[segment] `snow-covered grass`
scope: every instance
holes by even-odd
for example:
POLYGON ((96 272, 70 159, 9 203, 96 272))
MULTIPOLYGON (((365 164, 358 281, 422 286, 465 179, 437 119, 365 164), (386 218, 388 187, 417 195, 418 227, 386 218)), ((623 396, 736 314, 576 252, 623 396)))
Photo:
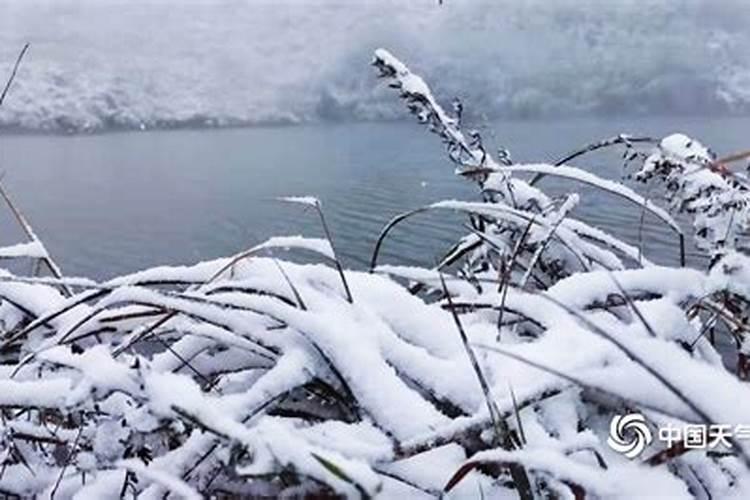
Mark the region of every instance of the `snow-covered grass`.
POLYGON ((616 415, 640 413, 654 436, 659 426, 688 424, 750 426, 750 345, 747 341, 750 265, 739 238, 748 219, 746 183, 696 141, 676 134, 655 142, 620 136, 591 147, 623 147, 640 181, 664 180, 672 211, 694 213, 695 235, 714 259, 709 269, 658 267, 647 260, 636 242, 624 242, 574 217, 579 195, 550 198, 536 184, 550 174, 594 186, 638 205, 682 236, 682 230, 664 208, 616 181, 599 178, 581 166, 564 165, 513 165, 508 154, 496 159, 483 147, 480 134, 463 128, 460 102, 445 112, 424 81, 384 49, 376 51, 374 65, 420 120, 442 139, 459 174, 477 182, 479 200, 444 200, 397 217, 381 233, 368 270, 345 270, 337 256, 321 202, 309 196, 283 199, 316 212, 326 238, 276 237, 226 258, 183 267, 160 267, 102 282, 63 276, 25 218, 30 242, 0 249, 0 257, 43 259, 54 274, 49 278, 0 274, 0 494, 19 497, 90 498, 272 496, 430 497, 501 498, 748 498, 750 494, 750 436, 737 433, 720 446, 694 449, 679 440, 667 446, 656 440, 633 460, 607 446, 611 421, 616 415), (409 223, 426 210, 452 210, 467 214, 466 234, 432 269, 378 262, 378 251, 395 225, 409 223), (727 366, 714 344, 717 335, 728 335, 736 344, 737 366, 727 366), (318 264, 290 259, 298 249, 319 258, 318 264))

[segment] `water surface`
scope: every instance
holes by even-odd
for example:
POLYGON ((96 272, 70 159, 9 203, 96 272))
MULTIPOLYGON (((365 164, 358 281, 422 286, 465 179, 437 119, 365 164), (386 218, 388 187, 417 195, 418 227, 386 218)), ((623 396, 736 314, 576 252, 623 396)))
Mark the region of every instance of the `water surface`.
MULTIPOLYGON (((90 135, 0 135, 0 167, 5 172, 4 182, 66 274, 103 278, 163 263, 190 263, 233 253, 275 235, 322 235, 316 217, 296 206, 281 204, 274 198, 287 195, 313 195, 322 199, 340 254, 348 267, 365 267, 381 227, 397 213, 446 198, 477 200, 476 186, 455 176, 437 138, 411 122, 353 123, 225 129, 131 132, 90 135)), ((486 143, 508 146, 516 161, 550 161, 592 140, 623 132, 660 135, 675 131, 692 134, 722 154, 747 148, 748 118, 669 118, 498 122, 483 127, 486 143)), ((444 212, 419 216, 395 231, 384 247, 382 262, 431 265, 462 232, 460 216, 444 212)), ((580 191, 583 202, 576 210, 576 215, 636 244, 640 211, 623 201, 574 184, 548 178, 541 184, 552 194, 580 191)), ((646 256, 660 263, 677 263, 675 235, 648 217, 642 235, 646 256)), ((622 178, 622 169, 617 154, 593 154, 575 163, 612 180, 622 178)), ((0 211, 0 241, 4 244, 16 243, 21 236, 7 211, 0 211)), ((700 264, 697 252, 690 251, 691 261, 700 264)))

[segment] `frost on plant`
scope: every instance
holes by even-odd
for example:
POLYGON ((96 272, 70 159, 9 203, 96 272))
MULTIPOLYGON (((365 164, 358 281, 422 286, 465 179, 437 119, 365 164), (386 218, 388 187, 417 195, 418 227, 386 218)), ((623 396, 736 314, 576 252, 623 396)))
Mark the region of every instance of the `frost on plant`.
MULTIPOLYGON (((724 168, 698 141, 676 134, 656 142, 625 135, 595 143, 557 165, 513 163, 507 151, 495 159, 476 131, 464 130, 462 102, 454 102, 450 114, 438 103, 426 83, 386 50, 378 50, 373 61, 381 77, 401 95, 410 111, 443 141, 459 176, 477 182, 477 199, 438 201, 395 218, 381 232, 368 271, 342 268, 319 201, 311 197, 284 198, 320 221, 325 238, 294 236, 273 238, 230 257, 183 267, 163 266, 101 282, 79 278, 0 275, 0 443, 0 492, 11 497, 98 498, 153 498, 255 496, 439 497, 534 498, 747 498, 750 494, 750 435, 750 405, 747 318, 750 295, 750 264, 739 241, 747 222, 745 178, 724 168), (674 213, 690 214, 698 242, 714 257, 711 268, 665 267, 649 262, 635 242, 625 242, 575 217, 580 195, 548 196, 537 185, 545 175, 592 186, 635 205, 681 236, 674 213), (455 211, 466 215, 465 234, 431 269, 378 261, 393 227, 408 223, 426 211, 455 211), (688 446, 685 435, 667 442, 655 438, 638 454, 623 455, 608 444, 614 417, 641 414, 644 432, 656 437, 662 428, 726 426, 732 433, 701 448, 688 446), (570 164, 592 149, 621 146, 638 179, 664 185, 667 209, 624 185, 570 164), (736 347, 731 364, 723 360, 713 341, 718 335, 727 335, 736 347), (317 262, 294 260, 299 250, 317 262)), ((34 234, 30 242, 0 249, 1 258, 52 259, 34 234)))
POLYGON ((747 230, 750 219, 750 195, 747 177, 743 174, 729 172, 717 159, 713 153, 699 142, 682 134, 673 134, 661 140, 654 152, 647 157, 642 167, 636 174, 636 178, 643 181, 658 179, 664 183, 669 203, 677 210, 691 213, 698 247, 715 256, 735 249, 741 242, 742 233, 747 230))

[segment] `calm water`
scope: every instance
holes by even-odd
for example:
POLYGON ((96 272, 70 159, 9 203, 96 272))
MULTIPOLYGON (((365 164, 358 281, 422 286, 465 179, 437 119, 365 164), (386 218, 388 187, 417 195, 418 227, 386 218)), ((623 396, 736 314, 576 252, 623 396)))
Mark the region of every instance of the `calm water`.
MULTIPOLYGON (((414 123, 363 123, 283 127, 114 133, 88 136, 0 135, 0 167, 5 172, 4 182, 66 274, 102 278, 163 263, 188 263, 230 254, 274 235, 321 235, 315 215, 273 200, 285 195, 316 195, 323 201, 340 253, 349 267, 364 267, 380 228, 396 213, 445 198, 476 199, 476 187, 455 177, 437 139, 414 123)), ((516 161, 549 161, 587 142, 621 132, 659 134, 680 131, 696 136, 721 154, 747 148, 750 119, 651 118, 634 120, 589 120, 500 122, 486 128, 485 142, 509 147, 516 161)), ((417 217, 397 230, 385 245, 382 262, 430 265, 461 234, 460 217, 443 212, 417 217)), ((577 190, 583 194, 583 204, 576 209, 578 216, 633 242, 637 241, 639 209, 576 185, 548 179, 542 185, 554 194, 577 190)), ((659 263, 675 263, 677 256, 674 236, 650 219, 644 230, 646 255, 659 263)), ((616 154, 595 154, 577 163, 603 176, 618 179, 623 175, 616 154)), ((4 244, 16 243, 20 237, 7 210, 0 212, 0 241, 4 244)))

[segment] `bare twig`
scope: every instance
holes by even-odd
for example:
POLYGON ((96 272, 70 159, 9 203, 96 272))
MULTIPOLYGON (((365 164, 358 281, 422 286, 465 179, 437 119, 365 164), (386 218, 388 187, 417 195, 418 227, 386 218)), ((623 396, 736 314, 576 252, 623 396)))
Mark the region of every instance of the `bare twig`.
MULTIPOLYGON (((555 161, 554 165, 559 166, 563 165, 580 156, 597 150, 619 144, 642 143, 647 143, 652 144, 658 141, 654 138, 646 136, 631 136, 627 134, 619 134, 619 135, 586 145, 584 147, 574 151, 555 161)), ((530 180, 529 184, 534 185, 547 175, 539 172, 530 180)))
MULTIPOLYGON (((31 242, 37 242, 41 245, 41 241, 36 234, 28 221, 20 210, 10 197, 0 179, 0 194, 10 209, 19 225, 31 242)), ((49 254, 45 247, 45 255, 41 258, 55 278, 62 280, 63 276, 59 267, 49 254)), ((60 286, 65 295, 69 297, 73 295, 72 289, 65 283, 61 281, 60 286)))
MULTIPOLYGON (((482 389, 489 414, 493 422, 498 442, 504 448, 509 450, 514 448, 508 424, 499 412, 492 396, 490 386, 472 349, 467 335, 462 325, 455 308, 451 307, 451 313, 465 349, 482 389)), ((531 485, 526 471, 523 466, 515 465, 510 467, 511 475, 522 500, 532 500, 533 496, 531 485)), ((452 305, 452 299, 445 282, 442 272, 440 272, 440 280, 449 305, 452 305)))
POLYGON ((347 300, 349 303, 353 303, 353 298, 339 258, 335 248, 332 236, 327 224, 320 202, 316 202, 315 207, 318 213, 324 233, 331 247, 333 254, 335 266, 340 277, 346 294, 347 300))
POLYGON ((1 107, 9 90, 15 78, 18 69, 21 63, 24 56, 28 50, 31 44, 26 43, 23 47, 18 56, 16 60, 10 76, 7 81, 0 96, 0 105, 1 107))

